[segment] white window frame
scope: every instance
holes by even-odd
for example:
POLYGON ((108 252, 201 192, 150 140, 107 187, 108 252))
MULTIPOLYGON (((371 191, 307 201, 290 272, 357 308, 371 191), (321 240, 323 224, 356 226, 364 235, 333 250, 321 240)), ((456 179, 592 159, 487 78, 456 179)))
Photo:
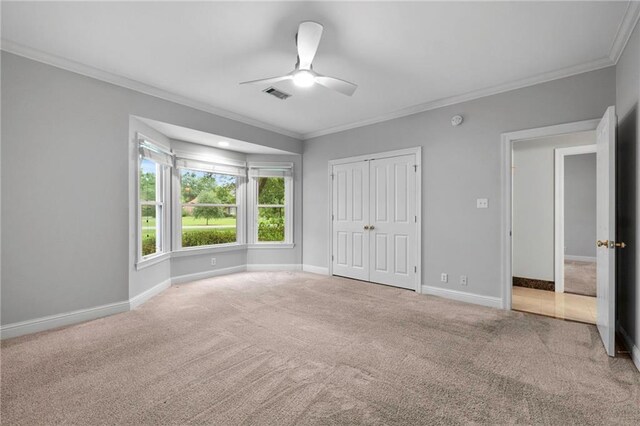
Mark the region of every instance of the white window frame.
MULTIPOLYGON (((232 243, 219 244, 188 247, 182 247, 182 208, 184 204, 181 201, 181 192, 182 188, 181 175, 181 170, 203 171, 196 168, 191 168, 186 167, 175 167, 173 175, 174 189, 172 192, 173 204, 173 252, 176 253, 180 252, 185 254, 196 252, 222 252, 246 247, 246 237, 245 233, 246 223, 246 176, 243 174, 230 174, 236 177, 236 205, 218 204, 190 204, 190 206, 221 207, 227 207, 231 206, 236 208, 236 242, 232 243)), ((199 163, 222 166, 223 167, 228 166, 233 168, 246 169, 246 162, 235 162, 228 159, 204 157, 200 155, 195 155, 184 153, 175 153, 179 157, 178 161, 181 159, 193 160, 199 163)), ((214 174, 226 174, 213 171, 214 174)))
POLYGON ((249 172, 252 169, 288 169, 291 171, 289 176, 284 176, 285 188, 285 201, 284 205, 264 205, 258 204, 258 177, 249 176, 248 195, 248 243, 250 248, 294 248, 293 236, 293 163, 289 162, 253 162, 248 165, 249 172), (262 242, 258 241, 258 213, 260 207, 284 207, 285 221, 285 240, 280 242, 268 241, 262 242))
MULTIPOLYGON (((139 148, 137 147, 138 154, 136 160, 136 204, 137 208, 136 217, 136 268, 140 269, 146 266, 149 266, 167 258, 170 254, 170 211, 168 201, 170 197, 169 190, 170 184, 169 180, 172 167, 167 165, 162 164, 155 159, 144 156, 139 152, 139 148), (160 214, 156 214, 156 252, 143 256, 142 251, 142 206, 146 205, 160 207, 160 214), (146 158, 155 163, 156 169, 156 201, 143 201, 140 197, 140 183, 141 162, 146 158)), ((161 145, 142 134, 138 133, 136 138, 138 147, 143 143, 151 145, 155 149, 165 155, 172 157, 171 153, 161 145)))

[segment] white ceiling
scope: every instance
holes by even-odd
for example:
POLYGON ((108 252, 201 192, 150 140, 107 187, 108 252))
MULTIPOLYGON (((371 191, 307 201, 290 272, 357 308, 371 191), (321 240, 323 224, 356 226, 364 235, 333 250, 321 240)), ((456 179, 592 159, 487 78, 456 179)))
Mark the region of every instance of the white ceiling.
MULTIPOLYGON (((629 25, 628 2, 467 2, 463 3, 421 2, 224 2, 75 2, 21 3, 2 2, 2 29, 3 49, 72 67, 69 61, 100 70, 99 77, 116 75, 154 87, 161 96, 185 101, 225 115, 301 137, 309 137, 413 111, 467 97, 542 80, 612 65, 629 25), (352 98, 322 88, 298 89, 287 81, 275 86, 294 95, 284 102, 261 92, 262 87, 237 85, 242 81, 275 76, 290 72, 296 61, 294 36, 300 20, 316 20, 326 27, 314 64, 315 71, 358 83, 359 87, 352 98)), ((635 23, 637 7, 632 9, 635 23)))
POLYGON ((230 151, 234 151, 249 154, 291 154, 291 152, 243 141, 221 136, 196 130, 163 122, 140 117, 135 117, 139 120, 171 139, 199 144, 230 151), (227 143, 223 147, 220 142, 227 143))

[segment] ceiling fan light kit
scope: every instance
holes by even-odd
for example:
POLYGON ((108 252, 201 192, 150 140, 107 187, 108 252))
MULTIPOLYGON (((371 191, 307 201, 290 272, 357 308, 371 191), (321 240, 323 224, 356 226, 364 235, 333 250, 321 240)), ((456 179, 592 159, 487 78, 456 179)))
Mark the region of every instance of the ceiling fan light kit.
POLYGON ((296 37, 296 42, 298 53, 298 59, 294 70, 288 74, 278 77, 248 81, 239 84, 257 84, 264 85, 276 83, 281 81, 292 80, 295 85, 302 88, 310 87, 317 84, 351 97, 357 88, 356 84, 333 77, 326 76, 319 74, 312 70, 312 62, 315 56, 323 31, 323 26, 317 22, 309 21, 305 21, 300 23, 296 37))
POLYGON ((315 76, 310 72, 306 70, 297 70, 293 75, 293 81, 296 86, 301 87, 308 87, 312 86, 315 82, 315 76))

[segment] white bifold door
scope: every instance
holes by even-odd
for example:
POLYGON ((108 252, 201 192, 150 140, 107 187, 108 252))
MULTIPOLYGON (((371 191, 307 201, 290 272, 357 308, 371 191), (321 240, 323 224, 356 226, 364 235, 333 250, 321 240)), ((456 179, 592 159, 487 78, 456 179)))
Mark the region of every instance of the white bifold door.
POLYGON ((416 289, 416 276, 418 261, 417 190, 416 180, 417 174, 416 155, 411 154, 336 164, 332 168, 332 273, 337 275, 410 289, 416 289))

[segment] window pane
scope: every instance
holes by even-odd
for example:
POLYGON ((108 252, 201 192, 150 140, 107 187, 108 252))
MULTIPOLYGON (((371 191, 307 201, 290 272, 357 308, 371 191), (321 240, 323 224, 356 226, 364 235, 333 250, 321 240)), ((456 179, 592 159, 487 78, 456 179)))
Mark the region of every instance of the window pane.
POLYGON ((283 177, 260 177, 258 180, 258 204, 279 205, 285 205, 285 183, 283 177))
POLYGON ((182 206, 182 247, 188 247, 221 244, 235 243, 237 237, 236 222, 237 211, 236 207, 214 207, 192 206, 182 206))
POLYGON ((259 215, 258 222, 258 241, 264 242, 268 241, 275 242, 281 242, 285 240, 285 216, 284 207, 260 207, 258 210, 259 215))
POLYGON ((233 176, 183 169, 181 171, 181 202, 186 203, 223 204, 236 204, 236 195, 237 177, 233 176))
POLYGON ((141 206, 141 227, 142 249, 142 256, 146 256, 157 252, 159 243, 157 240, 157 223, 156 218, 162 216, 159 214, 159 208, 154 205, 141 206))
POLYGON ((157 170, 155 162, 146 158, 142 158, 140 162, 140 181, 139 196, 141 201, 156 201, 156 176, 157 170))

